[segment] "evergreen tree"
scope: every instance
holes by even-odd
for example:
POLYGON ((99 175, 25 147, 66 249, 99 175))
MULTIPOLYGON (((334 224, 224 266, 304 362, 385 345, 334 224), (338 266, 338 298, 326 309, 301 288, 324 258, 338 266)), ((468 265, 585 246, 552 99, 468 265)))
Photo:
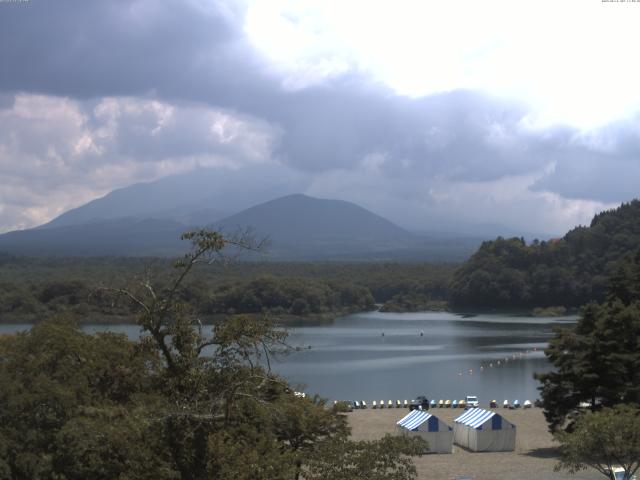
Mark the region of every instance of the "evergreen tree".
POLYGON ((588 402, 593 410, 606 406, 611 407, 620 403, 640 404, 640 253, 632 257, 620 267, 612 280, 607 300, 601 304, 591 303, 583 309, 580 320, 574 328, 557 330, 545 353, 555 368, 550 372, 536 376, 542 383, 540 390, 546 417, 552 430, 565 427, 566 421, 575 418, 580 402, 588 402))

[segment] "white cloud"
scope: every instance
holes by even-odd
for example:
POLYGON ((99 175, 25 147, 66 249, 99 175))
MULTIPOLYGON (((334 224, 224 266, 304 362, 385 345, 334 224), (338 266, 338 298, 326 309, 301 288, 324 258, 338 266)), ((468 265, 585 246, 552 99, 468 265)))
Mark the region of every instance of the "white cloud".
POLYGON ((203 167, 217 167, 238 168, 244 165, 269 162, 278 131, 262 121, 227 111, 202 106, 175 104, 132 97, 109 97, 99 100, 95 105, 65 98, 39 95, 19 94, 8 108, 0 109, 0 232, 31 227, 44 223, 68 209, 79 206, 112 190, 140 181, 146 181, 203 167))
POLYGON ((536 113, 535 122, 542 126, 564 123, 580 127, 592 127, 631 115, 640 108, 640 64, 634 61, 640 36, 640 5, 632 3, 608 3, 597 0, 545 0, 530 2, 460 0, 455 2, 396 0, 369 2, 330 0, 311 0, 305 1, 276 0, 268 2, 250 1, 245 29, 253 44, 292 79, 305 83, 309 75, 317 81, 324 75, 329 76, 349 68, 368 72, 403 95, 418 96, 463 88, 480 90, 529 103, 536 113))

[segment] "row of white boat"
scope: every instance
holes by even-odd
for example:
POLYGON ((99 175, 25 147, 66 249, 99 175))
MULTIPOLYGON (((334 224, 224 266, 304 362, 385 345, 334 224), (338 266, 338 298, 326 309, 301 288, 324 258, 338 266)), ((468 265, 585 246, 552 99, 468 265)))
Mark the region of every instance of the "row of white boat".
MULTIPOLYGON (((412 406, 416 409, 424 410, 423 405, 413 405, 407 400, 402 401, 400 400, 389 400, 385 403, 384 399, 378 402, 374 400, 371 403, 371 409, 398 408, 408 408, 412 406)), ((429 404, 429 408, 467 408, 466 400, 432 400, 429 404)), ((526 400, 521 404, 518 399, 511 402, 505 399, 502 404, 503 408, 517 409, 518 408, 531 408, 533 405, 530 400, 526 400)), ((356 409, 364 409, 368 408, 368 402, 364 401, 346 401, 349 408, 356 409)), ((498 408, 498 404, 496 400, 492 400, 489 404, 489 408, 498 408)), ((333 402, 337 404, 338 400, 333 402)))

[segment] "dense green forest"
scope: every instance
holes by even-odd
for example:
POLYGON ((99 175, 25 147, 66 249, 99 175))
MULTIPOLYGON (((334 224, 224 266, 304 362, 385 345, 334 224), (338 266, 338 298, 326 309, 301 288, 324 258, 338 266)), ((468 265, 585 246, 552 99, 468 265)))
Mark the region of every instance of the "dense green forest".
POLYGON ((617 269, 624 257, 640 245, 640 201, 634 200, 615 209, 597 214, 588 227, 580 226, 568 232, 563 238, 549 241, 534 241, 529 245, 521 238, 504 239, 500 237, 494 241, 484 242, 478 251, 455 272, 450 288, 450 302, 457 308, 468 306, 479 308, 526 308, 555 306, 578 307, 590 301, 602 301, 606 295, 607 280, 617 269))
MULTIPOLYGON (((449 283, 456 265, 419 263, 264 262, 236 261, 221 265, 210 265, 193 273, 181 290, 182 298, 206 321, 217 315, 235 313, 268 314, 288 320, 327 320, 341 314, 374 309, 374 303, 390 302, 390 309, 397 310, 397 298, 415 298, 416 304, 404 306, 407 311, 431 301, 446 301, 449 283)), ((71 258, 31 258, 0 255, 0 322, 37 321, 53 314, 70 313, 81 321, 96 322, 131 321, 131 304, 114 300, 108 293, 113 288, 136 288, 147 281, 156 286, 172 272, 172 263, 164 259, 142 259, 113 257, 77 259, 71 258)))
MULTIPOLYGON (((206 320, 229 313, 268 314, 288 320, 326 320, 345 313, 369 310, 382 303, 382 311, 411 311, 452 308, 531 309, 538 307, 561 307, 576 308, 591 301, 603 301, 608 278, 615 272, 624 256, 640 245, 640 201, 635 200, 616 209, 596 214, 589 227, 579 226, 560 239, 527 243, 521 238, 501 238, 483 243, 479 250, 461 266, 453 264, 360 262, 279 262, 237 261, 222 265, 212 265, 195 272, 180 294, 206 320)), ((130 288, 145 282, 157 282, 171 271, 172 263, 166 259, 111 257, 83 258, 40 258, 18 257, 0 254, 0 322, 37 321, 54 313, 72 313, 84 321, 99 322, 127 321, 131 314, 130 305, 115 303, 105 294, 105 288, 130 288)))
POLYGON ((269 480, 377 479, 414 480, 417 472, 410 457, 426 453, 429 445, 420 438, 399 436, 370 441, 352 441, 342 403, 330 407, 324 399, 297 396, 289 384, 270 370, 268 358, 287 349, 287 332, 276 327, 272 322, 243 315, 230 315, 214 325, 211 335, 205 334, 188 301, 181 298, 185 281, 199 263, 217 259, 226 239, 215 232, 200 231, 184 236, 192 242, 192 250, 175 264, 176 268, 156 286, 147 283, 143 289, 112 292, 130 302, 143 336, 135 342, 112 332, 85 334, 67 314, 50 317, 27 331, 11 335, 0 335, 0 479, 131 479, 176 480, 180 479, 269 480))

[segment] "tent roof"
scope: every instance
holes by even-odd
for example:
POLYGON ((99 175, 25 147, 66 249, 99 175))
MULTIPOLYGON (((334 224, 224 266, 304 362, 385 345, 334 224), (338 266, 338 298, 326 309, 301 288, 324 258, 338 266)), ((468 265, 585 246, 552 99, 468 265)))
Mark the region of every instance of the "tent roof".
POLYGON ((424 411, 414 410, 397 422, 397 425, 408 429, 409 430, 413 430, 417 428, 425 422, 429 420, 432 415, 424 411))
POLYGON ((496 415, 500 416, 495 412, 489 411, 479 408, 473 408, 468 410, 454 420, 457 423, 462 424, 468 426, 472 428, 477 428, 483 424, 488 420, 496 415))

